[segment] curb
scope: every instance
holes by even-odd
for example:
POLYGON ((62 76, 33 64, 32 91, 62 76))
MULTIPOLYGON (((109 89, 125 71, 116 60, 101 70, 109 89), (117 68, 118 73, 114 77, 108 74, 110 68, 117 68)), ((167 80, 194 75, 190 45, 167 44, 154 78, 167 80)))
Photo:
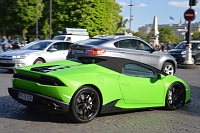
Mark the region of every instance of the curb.
POLYGON ((177 68, 182 69, 200 69, 200 65, 192 64, 177 64, 177 68))

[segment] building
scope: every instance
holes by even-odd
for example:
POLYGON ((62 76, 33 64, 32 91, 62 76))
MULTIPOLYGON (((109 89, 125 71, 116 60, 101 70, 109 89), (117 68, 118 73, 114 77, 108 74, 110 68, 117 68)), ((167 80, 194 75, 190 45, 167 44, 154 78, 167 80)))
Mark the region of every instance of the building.
MULTIPOLYGON (((180 38, 185 39, 185 32, 187 31, 188 23, 186 21, 183 23, 182 23, 181 19, 180 22, 177 24, 166 24, 158 25, 158 28, 167 26, 172 28, 176 36, 180 38)), ((138 31, 144 34, 145 35, 149 34, 149 32, 150 34, 153 28, 153 24, 145 24, 147 25, 138 28, 138 31)), ((200 22, 194 22, 196 23, 191 23, 191 34, 197 31, 200 31, 200 22)))

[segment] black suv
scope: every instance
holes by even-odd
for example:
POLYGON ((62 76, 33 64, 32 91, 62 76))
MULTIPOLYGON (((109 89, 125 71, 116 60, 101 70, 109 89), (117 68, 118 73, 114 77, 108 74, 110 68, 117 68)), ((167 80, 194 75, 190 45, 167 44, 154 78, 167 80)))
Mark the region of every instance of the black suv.
MULTIPOLYGON (((184 62, 185 61, 186 53, 186 43, 188 42, 184 41, 180 43, 173 49, 168 51, 168 54, 172 55, 176 60, 178 64, 180 64, 184 62)), ((192 47, 192 60, 194 63, 195 64, 200 64, 200 40, 193 40, 191 41, 192 47)))

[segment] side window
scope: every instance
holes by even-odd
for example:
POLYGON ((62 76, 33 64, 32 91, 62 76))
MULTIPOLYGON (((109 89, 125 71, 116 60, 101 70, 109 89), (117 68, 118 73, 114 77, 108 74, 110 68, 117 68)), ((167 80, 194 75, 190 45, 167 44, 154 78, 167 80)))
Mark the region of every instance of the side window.
POLYGON ((119 41, 117 42, 115 42, 114 45, 116 48, 121 48, 119 41))
POLYGON ((150 51, 151 49, 151 47, 147 44, 139 40, 135 40, 136 48, 138 50, 150 51))
POLYGON ((121 43, 118 45, 121 45, 121 48, 134 49, 135 49, 135 46, 133 45, 132 40, 128 39, 126 40, 122 40, 118 43, 121 43))
POLYGON ((200 47, 200 43, 197 44, 197 48, 199 51, 200 47))
POLYGON ((198 50, 199 47, 200 49, 200 43, 192 43, 192 50, 198 50))
POLYGON ((146 78, 155 77, 155 72, 151 69, 148 67, 142 65, 136 64, 125 64, 122 69, 122 74, 124 74, 130 76, 137 77, 141 77, 146 78))
POLYGON ((54 48, 58 50, 64 50, 64 43, 62 42, 57 42, 59 43, 55 43, 49 48, 54 48))
POLYGON ((64 50, 68 50, 70 46, 72 43, 64 42, 63 41, 64 45, 64 50))

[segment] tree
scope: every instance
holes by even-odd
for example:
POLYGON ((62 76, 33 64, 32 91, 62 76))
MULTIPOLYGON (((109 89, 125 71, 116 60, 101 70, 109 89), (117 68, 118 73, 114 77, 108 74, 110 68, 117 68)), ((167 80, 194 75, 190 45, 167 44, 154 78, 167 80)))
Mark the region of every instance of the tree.
POLYGON ((47 39, 51 36, 49 36, 50 30, 50 26, 48 22, 48 19, 46 19, 44 24, 42 28, 42 31, 46 40, 47 39))
POLYGON ((42 0, 13 0, 13 3, 15 3, 15 7, 14 5, 13 10, 16 14, 16 19, 15 21, 17 25, 22 26, 23 26, 22 35, 23 35, 23 39, 25 39, 25 35, 27 32, 27 28, 36 23, 36 16, 38 20, 42 17, 42 13, 43 7, 44 6, 42 2, 42 0))
POLYGON ((16 6, 15 2, 12 1, 14 0, 1 0, 0 3, 0 21, 1 27, 0 27, 3 31, 3 35, 4 33, 6 36, 6 31, 13 28, 14 24, 12 23, 14 23, 16 19, 16 15, 14 11, 13 12, 13 7, 16 6))
MULTIPOLYGON (((116 30, 117 26, 117 24, 120 20, 120 18, 121 18, 119 13, 121 12, 120 7, 120 5, 114 0, 101 0, 103 1, 95 0, 78 0, 80 1, 74 0, 67 0, 69 1, 63 0, 53 0, 52 9, 52 14, 53 14, 52 18, 52 22, 53 32, 56 33, 64 28, 86 28, 88 31, 90 36, 92 36, 102 34, 114 34, 116 30)), ((49 6, 47 0, 44 0, 45 4, 45 9, 47 8, 49 9, 49 6)), ((44 10, 43 14, 49 14, 48 12, 49 10, 44 10)), ((42 15, 46 17, 48 15, 42 15)))
POLYGON ((200 32, 199 31, 195 31, 192 36, 192 40, 200 40, 200 32))
POLYGON ((116 32, 120 29, 118 28, 122 28, 122 31, 125 32, 126 32, 126 25, 129 20, 127 19, 123 19, 123 17, 121 17, 121 19, 119 23, 117 23, 117 27, 116 32))
POLYGON ((158 29, 159 31, 159 42, 167 43, 168 42, 175 42, 176 38, 175 34, 172 28, 165 26, 167 27, 162 27, 158 29))

